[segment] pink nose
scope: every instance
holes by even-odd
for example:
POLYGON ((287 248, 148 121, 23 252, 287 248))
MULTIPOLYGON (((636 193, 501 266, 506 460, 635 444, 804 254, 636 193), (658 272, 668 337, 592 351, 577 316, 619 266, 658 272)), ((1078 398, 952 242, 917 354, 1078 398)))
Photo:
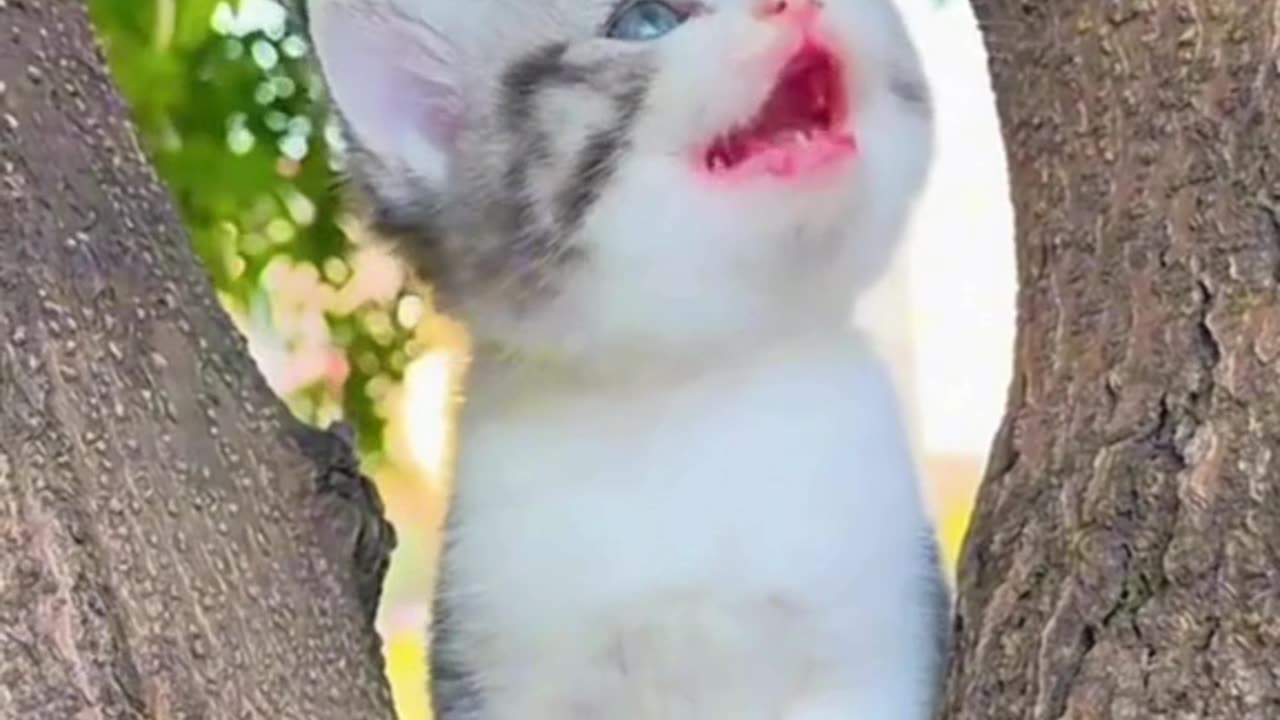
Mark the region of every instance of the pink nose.
POLYGON ((757 0, 756 15, 762 18, 775 18, 803 23, 808 21, 822 9, 822 0, 757 0))

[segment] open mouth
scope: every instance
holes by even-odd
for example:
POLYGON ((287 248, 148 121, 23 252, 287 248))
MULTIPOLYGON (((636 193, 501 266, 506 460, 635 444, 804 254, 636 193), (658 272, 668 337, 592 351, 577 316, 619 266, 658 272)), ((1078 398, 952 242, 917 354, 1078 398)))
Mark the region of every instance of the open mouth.
POLYGON ((769 96, 756 116, 746 124, 717 137, 703 153, 703 163, 707 171, 715 175, 763 172, 775 176, 790 176, 806 172, 852 154, 855 149, 854 138, 844 126, 848 115, 847 102, 839 60, 827 49, 810 42, 794 55, 782 69, 769 96))

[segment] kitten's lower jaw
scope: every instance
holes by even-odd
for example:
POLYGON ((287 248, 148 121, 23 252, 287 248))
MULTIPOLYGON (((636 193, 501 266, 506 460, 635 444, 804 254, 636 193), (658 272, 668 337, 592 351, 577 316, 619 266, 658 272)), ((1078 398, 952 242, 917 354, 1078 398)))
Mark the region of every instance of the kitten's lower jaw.
POLYGON ((699 171, 717 179, 743 179, 762 176, 786 179, 801 177, 842 164, 856 154, 856 141, 847 128, 849 112, 844 80, 839 61, 831 50, 816 42, 808 41, 797 51, 782 69, 769 96, 756 116, 745 127, 736 128, 715 138, 698 156, 699 171))
POLYGON ((741 179, 764 176, 785 179, 807 177, 824 170, 833 170, 855 154, 856 145, 851 135, 844 133, 811 132, 799 134, 763 142, 749 149, 744 158, 735 163, 727 164, 720 162, 708 163, 706 170, 713 178, 726 180, 741 179))

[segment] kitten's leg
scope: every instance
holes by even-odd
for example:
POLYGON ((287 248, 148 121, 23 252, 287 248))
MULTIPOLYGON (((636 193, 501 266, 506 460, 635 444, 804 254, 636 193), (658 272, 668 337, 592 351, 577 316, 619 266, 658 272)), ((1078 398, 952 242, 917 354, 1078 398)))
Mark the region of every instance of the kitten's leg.
POLYGON ((433 658, 431 664, 432 672, 430 696, 434 720, 479 720, 481 713, 481 699, 468 673, 462 668, 450 667, 448 663, 433 658))
POLYGON ((454 655, 446 605, 438 597, 436 601, 436 615, 432 623, 429 660, 431 679, 429 691, 434 720, 479 720, 481 713, 481 698, 472 670, 459 661, 454 655))
POLYGON ((451 507, 447 514, 436 586, 434 592, 428 643, 430 682, 429 693, 434 720, 481 720, 483 701, 476 675, 476 670, 459 649, 458 629, 461 615, 465 610, 465 602, 452 582, 450 568, 452 557, 450 540, 456 520, 455 513, 451 507))

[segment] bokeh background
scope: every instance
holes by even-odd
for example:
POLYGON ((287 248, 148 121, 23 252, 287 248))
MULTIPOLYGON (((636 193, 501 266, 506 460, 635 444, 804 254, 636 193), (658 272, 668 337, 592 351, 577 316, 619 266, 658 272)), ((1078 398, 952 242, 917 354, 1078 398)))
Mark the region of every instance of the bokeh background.
MULTIPOLYGON (((306 58, 310 49, 278 0, 89 0, 113 72, 131 106, 141 139, 176 198, 196 250, 208 267, 221 302, 249 340, 251 351, 271 386, 301 419, 321 426, 341 418, 355 426, 364 469, 378 484, 400 536, 379 619, 400 719, 428 718, 424 635, 449 472, 450 408, 459 378, 465 335, 458 326, 433 311, 430 294, 342 214, 336 190, 338 140, 324 109, 322 88, 306 58)), ((898 0, 934 84, 938 125, 938 161, 898 262, 852 319, 867 328, 893 366, 948 566, 953 567, 992 434, 1001 416, 1011 364, 1015 276, 1004 162, 979 34, 965 0, 898 0)))

